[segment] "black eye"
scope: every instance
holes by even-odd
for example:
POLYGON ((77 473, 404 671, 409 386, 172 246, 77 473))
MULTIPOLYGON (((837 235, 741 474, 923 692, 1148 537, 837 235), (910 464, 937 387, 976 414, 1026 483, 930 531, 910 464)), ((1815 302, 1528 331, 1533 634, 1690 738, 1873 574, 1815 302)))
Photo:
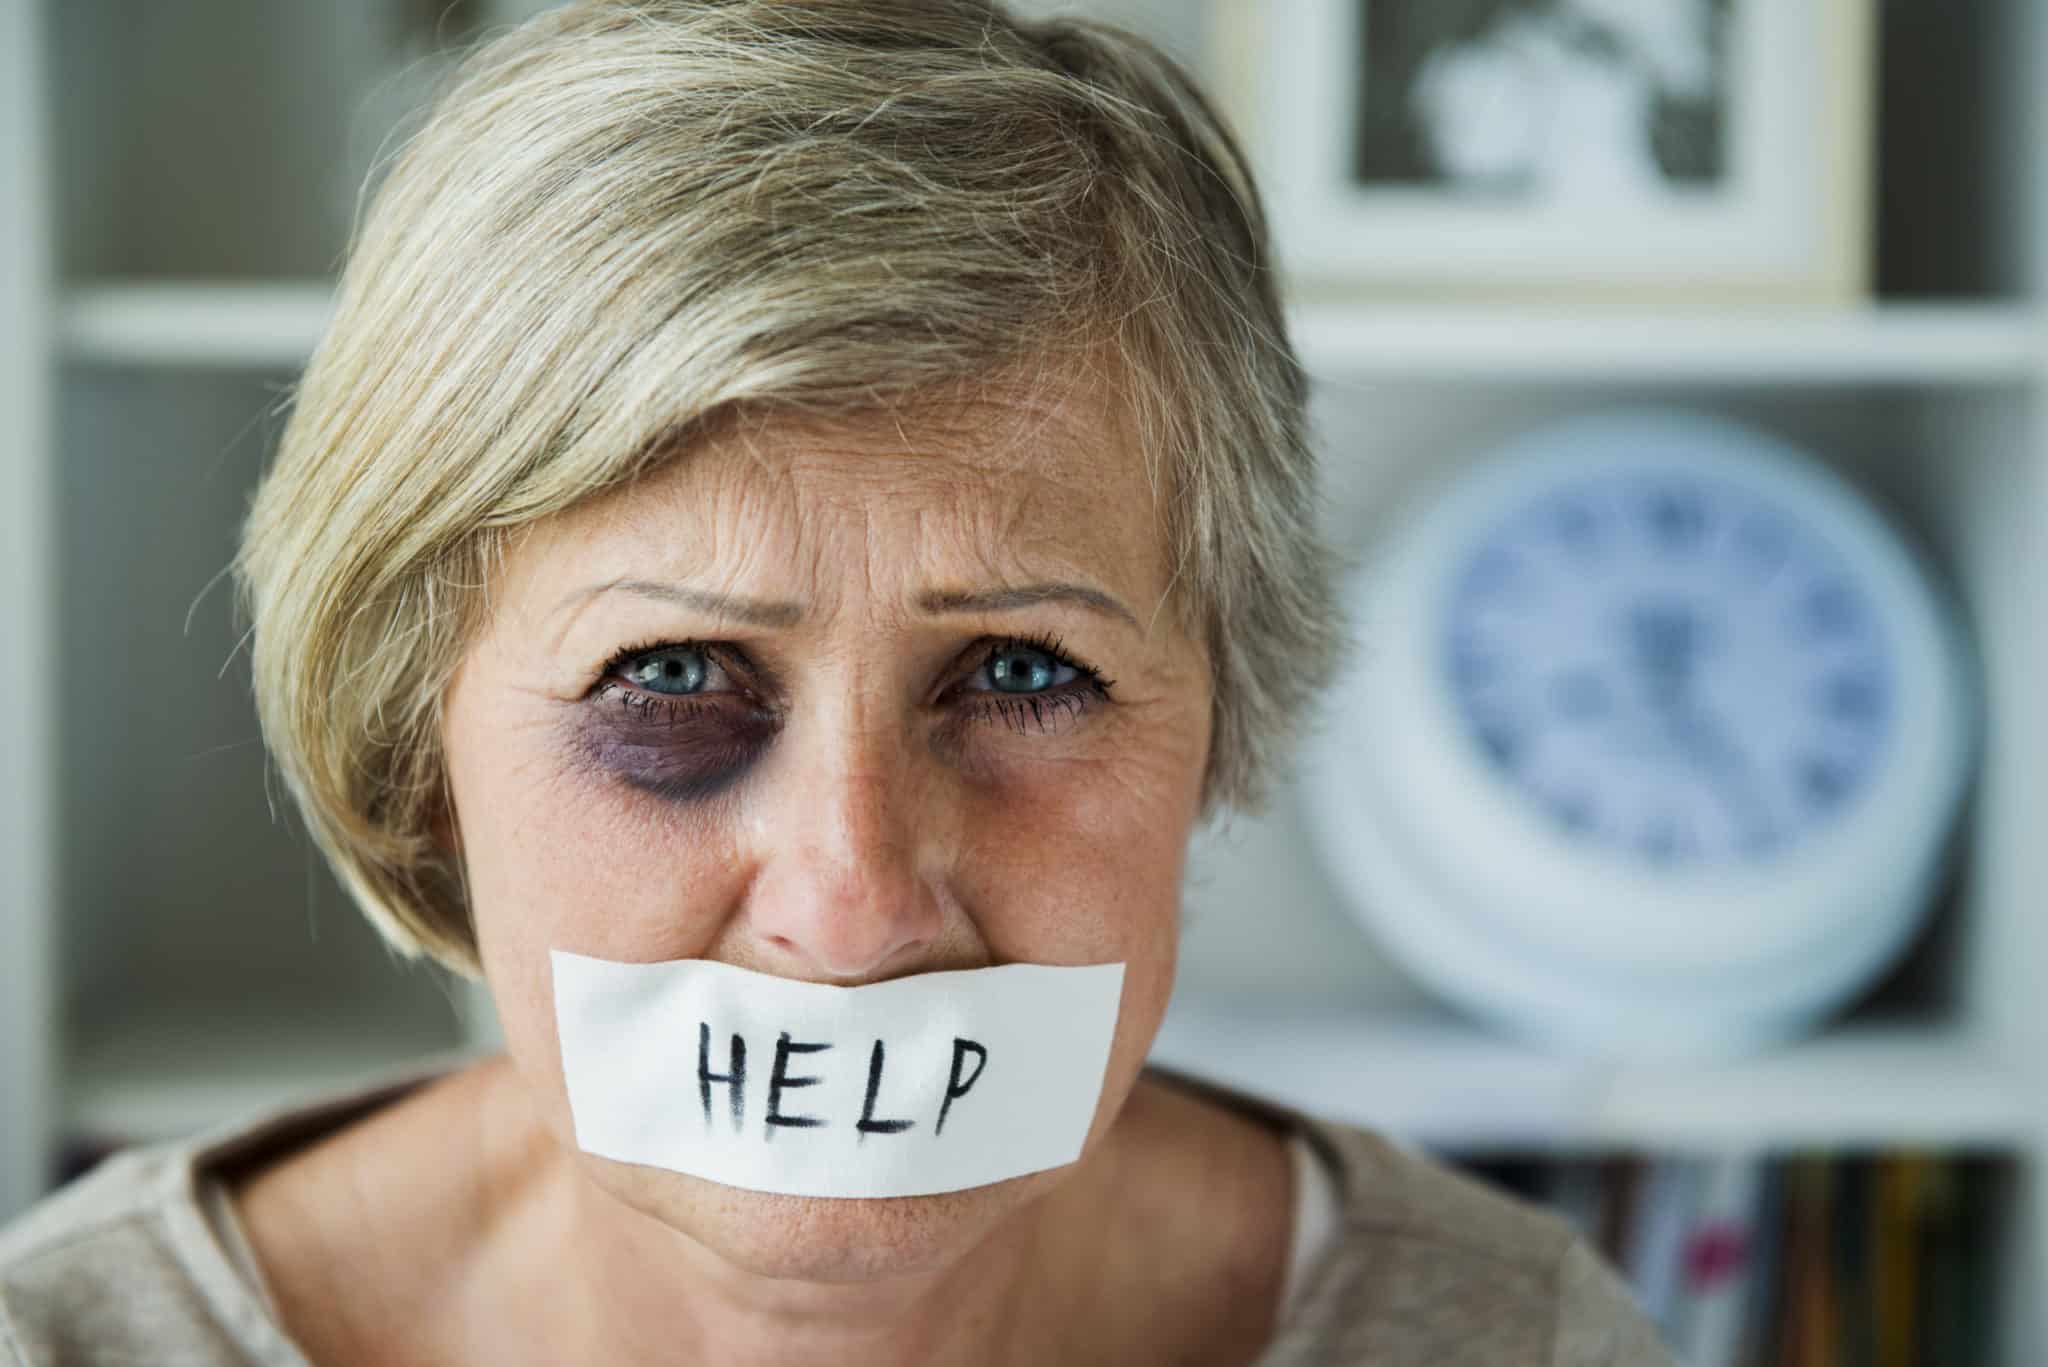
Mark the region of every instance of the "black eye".
POLYGON ((1043 691, 1071 681, 1080 672, 1044 650, 1020 643, 1001 647, 991 654, 985 665, 996 691, 1015 694, 1043 691), (1061 670, 1066 671, 1066 677, 1061 677, 1061 670))
POLYGON ((686 646, 674 646, 645 652, 628 661, 621 673, 627 681, 650 691, 675 695, 691 694, 701 690, 710 671, 710 662, 702 649, 686 646))

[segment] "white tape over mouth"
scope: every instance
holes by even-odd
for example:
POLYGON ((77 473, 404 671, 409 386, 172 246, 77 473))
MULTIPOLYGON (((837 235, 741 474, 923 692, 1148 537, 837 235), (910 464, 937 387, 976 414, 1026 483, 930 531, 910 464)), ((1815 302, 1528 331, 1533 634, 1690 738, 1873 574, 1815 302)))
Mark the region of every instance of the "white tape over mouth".
POLYGON ((1067 967, 1025 964, 923 974, 853 987, 796 981, 707 960, 620 963, 556 949, 550 951, 562 1063, 578 1146, 596 1156, 669 1169, 748 1190, 817 1197, 899 1197, 961 1190, 1064 1165, 1078 1159, 1099 1099, 1120 1004, 1123 963, 1067 967))

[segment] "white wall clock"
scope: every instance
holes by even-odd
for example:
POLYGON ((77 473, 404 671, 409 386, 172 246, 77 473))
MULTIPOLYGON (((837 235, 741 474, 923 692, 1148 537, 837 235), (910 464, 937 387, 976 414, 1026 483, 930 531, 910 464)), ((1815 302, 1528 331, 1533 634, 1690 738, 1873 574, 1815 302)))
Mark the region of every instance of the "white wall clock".
POLYGON ((1872 981, 1908 942, 1930 903, 1976 753, 1977 677, 1962 628, 1916 553, 1850 485, 1786 444, 1724 420, 1649 411, 1584 416, 1525 435, 1463 472, 1407 520, 1346 589, 1362 648, 1303 753, 1303 815, 1348 904, 1392 955, 1426 985, 1476 1014, 1576 1052, 1635 1056, 1740 1053, 1798 1033, 1872 981))

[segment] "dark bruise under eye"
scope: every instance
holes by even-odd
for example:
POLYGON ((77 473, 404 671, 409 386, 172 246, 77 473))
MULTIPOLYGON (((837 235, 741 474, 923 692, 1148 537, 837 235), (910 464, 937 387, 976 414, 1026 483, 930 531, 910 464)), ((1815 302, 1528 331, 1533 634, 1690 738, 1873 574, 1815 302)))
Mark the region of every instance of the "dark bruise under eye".
POLYGON ((635 788, 679 803, 715 797, 738 783, 772 744, 779 723, 753 694, 727 686, 673 693, 645 686, 655 678, 694 680, 701 684, 713 671, 736 682, 742 675, 740 664, 719 647, 704 642, 651 640, 630 645, 608 659, 575 718, 574 748, 588 768, 635 788), (672 667, 678 656, 690 660, 687 667, 646 669, 665 662, 672 667))
POLYGON ((578 722, 577 747, 588 764, 636 788, 675 801, 701 800, 719 794, 737 783, 771 745, 779 725, 776 718, 752 699, 729 693, 666 696, 647 692, 609 676, 598 687, 578 722))

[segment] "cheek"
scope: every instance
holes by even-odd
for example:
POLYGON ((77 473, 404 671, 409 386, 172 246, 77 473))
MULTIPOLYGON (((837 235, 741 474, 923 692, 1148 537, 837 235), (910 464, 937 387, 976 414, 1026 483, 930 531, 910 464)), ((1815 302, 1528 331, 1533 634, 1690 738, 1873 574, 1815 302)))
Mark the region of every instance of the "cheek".
POLYGON ((1057 963, 1122 962, 1125 966, 1117 1020, 1099 1100, 1086 1143, 1091 1150, 1108 1133, 1142 1070, 1171 994, 1179 939, 1182 877, 1199 773, 1184 774, 1167 752, 1154 750, 1141 763, 1052 770, 1005 793, 1001 813, 979 814, 972 824, 980 853, 969 860, 977 904, 987 909, 983 924, 997 958, 1057 963))
POLYGON ((1159 922, 1169 922, 1178 898, 1178 875, 1188 829, 1179 812, 1181 801, 1167 786, 1133 782, 1116 761, 1012 764, 990 782, 962 785, 956 804, 961 844, 953 865, 955 894, 978 923, 997 958, 1077 963, 1112 958, 1148 939, 1159 922))
POLYGON ((1152 736, 1146 744, 1117 750, 1096 761, 1015 766, 999 786, 977 794, 968 804, 958 890, 998 960, 1060 963, 1123 962, 1126 968, 1106 1103, 1116 1101, 1143 1060, 1170 994, 1177 956, 1184 860, 1198 792, 1202 752, 1152 736))
POLYGON ((593 773, 542 728, 450 754, 450 778, 463 835, 463 847, 480 955, 508 1042, 523 1057, 540 1058, 554 1053, 554 1015, 548 951, 557 947, 621 961, 699 957, 717 928, 713 909, 723 904, 723 884, 736 864, 723 823, 702 817, 686 818, 609 777, 593 773))

